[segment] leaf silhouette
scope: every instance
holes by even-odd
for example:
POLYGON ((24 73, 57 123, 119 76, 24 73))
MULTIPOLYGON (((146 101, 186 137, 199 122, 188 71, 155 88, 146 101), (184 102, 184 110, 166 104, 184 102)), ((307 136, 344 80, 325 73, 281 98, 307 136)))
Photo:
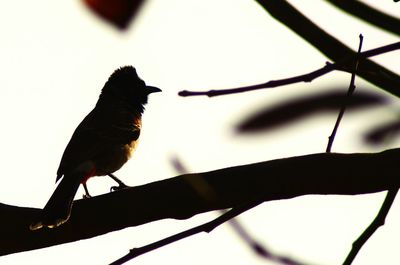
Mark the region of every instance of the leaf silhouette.
MULTIPOLYGON (((263 130, 269 130, 275 128, 316 113, 329 112, 337 113, 346 98, 346 94, 342 91, 336 90, 331 90, 331 91, 319 94, 298 98, 292 99, 271 107, 269 106, 265 109, 261 110, 247 118, 237 125, 237 131, 243 133, 257 132, 263 130)), ((361 108, 376 105, 383 104, 386 100, 381 96, 375 94, 359 91, 358 91, 348 100, 347 105, 348 110, 361 108)))
POLYGON ((364 139, 367 143, 372 144, 380 144, 387 143, 394 139, 394 138, 400 131, 400 120, 398 120, 394 121, 388 122, 373 129, 372 130, 365 134, 364 139))
POLYGON ((109 22, 116 26, 122 30, 127 28, 130 22, 144 1, 145 0, 83 0, 84 3, 93 11, 98 15, 109 22))

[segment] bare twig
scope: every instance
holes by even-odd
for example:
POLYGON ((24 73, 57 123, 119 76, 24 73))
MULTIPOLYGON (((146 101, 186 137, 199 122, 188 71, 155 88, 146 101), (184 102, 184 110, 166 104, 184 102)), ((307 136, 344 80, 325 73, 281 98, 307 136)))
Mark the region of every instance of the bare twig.
MULTIPOLYGON (((178 94, 183 97, 190 96, 206 96, 211 97, 232 94, 245 92, 262 89, 271 88, 292 84, 302 82, 310 82, 317 78, 326 74, 334 70, 342 70, 354 57, 353 55, 345 58, 335 63, 331 63, 327 62, 327 64, 319 69, 306 74, 296 76, 283 79, 273 80, 263 83, 249 86, 234 88, 217 90, 201 91, 192 91, 184 90, 179 92, 178 94)), ((400 41, 392 44, 387 45, 360 53, 359 58, 367 58, 379 55, 385 53, 400 49, 400 41)))
POLYGON ((397 194, 398 189, 389 189, 384 201, 377 215, 371 224, 367 228, 359 237, 356 241, 353 242, 352 248, 342 265, 350 265, 360 250, 363 246, 379 227, 384 225, 386 217, 397 194))
MULTIPOLYGON (((393 203, 399 189, 389 189, 384 201, 377 215, 373 221, 359 237, 356 241, 353 242, 352 248, 348 255, 342 265, 349 265, 352 263, 359 252, 364 245, 380 226, 384 225, 385 220, 388 213, 393 203)), ((329 138, 328 145, 326 151, 328 153, 330 153, 337 130, 346 108, 346 106, 352 95, 355 89, 354 80, 355 82, 355 74, 357 70, 359 62, 359 57, 362 45, 363 38, 360 33, 360 40, 359 47, 353 73, 352 72, 351 80, 346 98, 342 107, 340 111, 333 130, 331 135, 329 138)))
MULTIPOLYGON (((294 33, 302 38, 332 61, 336 62, 348 57, 352 57, 347 66, 343 66, 350 72, 353 68, 353 59, 356 53, 351 49, 332 35, 325 31, 304 15, 291 4, 287 1, 256 0, 272 17, 287 27, 294 33)), ((400 90, 398 89, 400 85, 400 76, 394 72, 368 59, 360 60, 359 70, 357 75, 376 86, 400 98, 400 90)))
POLYGON ((330 136, 329 135, 328 144, 326 150, 326 152, 330 153, 337 131, 349 101, 350 101, 353 94, 355 90, 355 76, 358 69, 359 63, 359 58, 362 46, 363 41, 363 37, 360 33, 359 37, 360 39, 357 55, 355 59, 354 69, 353 70, 350 83, 347 94, 344 100, 336 121, 332 132, 330 136))
MULTIPOLYGON (((109 265, 119 265, 139 256, 154 250, 172 243, 194 235, 203 232, 209 233, 216 228, 222 224, 228 221, 246 211, 258 205, 263 202, 257 200, 256 202, 249 203, 241 206, 235 207, 211 221, 206 223, 184 231, 180 233, 171 236, 150 244, 146 245, 142 247, 136 248, 131 249, 128 254, 113 262, 109 265)), ((279 262, 283 264, 290 265, 301 265, 303 264, 286 257, 284 257, 270 253, 265 249, 263 248, 258 250, 261 252, 259 254, 271 260, 279 262)))
POLYGON ((142 247, 131 249, 129 253, 117 260, 111 263, 110 265, 122 264, 136 257, 164 246, 188 237, 197 234, 201 232, 210 232, 217 227, 222 224, 234 217, 256 206, 262 202, 260 201, 255 203, 251 203, 238 207, 236 207, 230 210, 211 221, 182 232, 171 236, 150 244, 146 245, 142 247))

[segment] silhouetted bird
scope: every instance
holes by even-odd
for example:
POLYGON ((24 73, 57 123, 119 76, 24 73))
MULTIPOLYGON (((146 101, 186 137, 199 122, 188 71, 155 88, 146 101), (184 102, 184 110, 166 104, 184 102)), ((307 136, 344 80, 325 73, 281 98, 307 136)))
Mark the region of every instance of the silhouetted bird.
POLYGON ((141 117, 150 93, 162 91, 156 87, 146 86, 145 82, 138 77, 135 69, 131 66, 126 66, 116 70, 104 85, 95 108, 88 114, 75 130, 63 154, 57 173, 56 181, 62 179, 42 211, 40 218, 37 222, 31 224, 30 229, 35 230, 45 227, 53 228, 61 225, 67 221, 70 216, 73 199, 80 184, 84 186, 87 197, 90 197, 86 184, 87 180, 93 176, 103 176, 108 175, 119 183, 118 188, 127 187, 111 173, 120 169, 128 160, 136 148, 141 128, 141 117))

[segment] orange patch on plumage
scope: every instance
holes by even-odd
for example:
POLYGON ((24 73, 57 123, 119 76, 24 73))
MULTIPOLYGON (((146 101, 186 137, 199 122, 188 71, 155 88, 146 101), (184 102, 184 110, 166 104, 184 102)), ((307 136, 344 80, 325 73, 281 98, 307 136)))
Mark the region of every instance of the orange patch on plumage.
POLYGON ((88 173, 87 173, 81 181, 82 184, 86 183, 88 179, 96 175, 96 169, 94 166, 93 169, 88 173))

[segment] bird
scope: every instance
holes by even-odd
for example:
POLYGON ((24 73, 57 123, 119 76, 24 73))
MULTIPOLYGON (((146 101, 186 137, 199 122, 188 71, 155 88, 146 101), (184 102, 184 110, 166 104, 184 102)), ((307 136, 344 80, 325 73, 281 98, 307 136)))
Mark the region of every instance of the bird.
POLYGON ((144 107, 147 103, 149 94, 162 91, 159 88, 147 85, 138 75, 134 66, 125 66, 119 68, 112 73, 103 87, 95 107, 82 121, 75 130, 63 153, 57 173, 56 180, 59 184, 38 216, 37 220, 30 225, 30 230, 37 230, 45 227, 50 228, 58 227, 69 220, 74 197, 80 185, 84 187, 86 198, 90 196, 86 183, 88 179, 94 176, 110 176, 120 185, 112 188, 114 190, 128 187, 112 174, 118 170, 129 160, 137 146, 142 124, 142 115, 144 111, 144 107))

